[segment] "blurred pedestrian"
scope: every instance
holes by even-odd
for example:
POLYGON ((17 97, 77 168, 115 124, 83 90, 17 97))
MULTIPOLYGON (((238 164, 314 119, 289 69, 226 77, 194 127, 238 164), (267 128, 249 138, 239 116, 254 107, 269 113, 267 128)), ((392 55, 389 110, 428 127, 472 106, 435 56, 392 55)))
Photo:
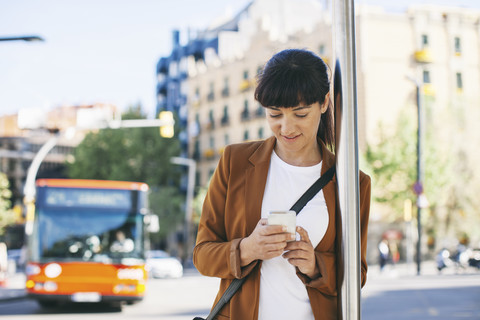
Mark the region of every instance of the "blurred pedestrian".
POLYGON ((378 246, 379 252, 379 259, 380 269, 382 272, 389 259, 390 253, 390 252, 387 239, 382 239, 378 246))
MULTIPOLYGON (((335 157, 331 151, 334 145, 333 112, 329 94, 330 86, 327 66, 320 57, 306 50, 291 49, 279 52, 270 59, 258 79, 255 97, 266 110, 267 121, 274 136, 263 141, 247 142, 226 147, 211 181, 204 204, 198 231, 197 244, 194 251, 194 264, 202 274, 222 278, 217 301, 234 278, 246 278, 242 287, 220 312, 221 319, 338 319, 337 308, 337 270, 342 258, 337 248, 340 213, 336 203, 337 191, 335 178, 311 199, 297 216, 297 238, 285 232, 282 226, 267 225, 267 216, 271 210, 288 210, 316 180, 335 164, 335 157)), ((361 285, 365 285, 367 268, 366 259, 367 228, 370 202, 370 178, 360 171, 361 271, 361 285)))

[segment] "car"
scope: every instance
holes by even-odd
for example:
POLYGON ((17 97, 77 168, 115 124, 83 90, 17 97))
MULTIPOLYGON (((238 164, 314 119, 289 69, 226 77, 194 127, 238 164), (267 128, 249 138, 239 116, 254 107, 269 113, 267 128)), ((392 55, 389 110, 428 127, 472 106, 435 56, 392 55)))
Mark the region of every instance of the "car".
POLYGON ((162 250, 151 250, 146 252, 146 269, 148 273, 149 277, 156 278, 181 278, 183 275, 183 267, 180 261, 176 258, 171 256, 166 252, 162 250))

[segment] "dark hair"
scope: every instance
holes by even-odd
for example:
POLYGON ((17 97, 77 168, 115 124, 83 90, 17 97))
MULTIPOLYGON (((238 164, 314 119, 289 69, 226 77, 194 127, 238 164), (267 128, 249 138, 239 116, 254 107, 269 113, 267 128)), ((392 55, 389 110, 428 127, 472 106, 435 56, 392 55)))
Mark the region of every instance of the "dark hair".
MULTIPOLYGON (((277 107, 288 108, 295 107, 302 103, 306 105, 310 105, 317 102, 323 105, 326 95, 330 89, 330 83, 327 66, 323 60, 313 52, 301 49, 288 49, 276 53, 266 64, 262 72, 258 75, 257 86, 255 92, 255 99, 264 107, 277 107)), ((333 113, 330 99, 329 101, 327 111, 322 115, 317 135, 328 147, 333 148, 334 144, 333 113)))

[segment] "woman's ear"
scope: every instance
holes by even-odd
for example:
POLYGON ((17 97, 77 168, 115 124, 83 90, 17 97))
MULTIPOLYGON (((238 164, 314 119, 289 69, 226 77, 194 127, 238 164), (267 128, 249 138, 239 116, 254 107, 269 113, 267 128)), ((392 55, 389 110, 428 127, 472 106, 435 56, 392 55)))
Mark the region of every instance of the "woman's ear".
POLYGON ((328 92, 325 96, 324 102, 323 103, 321 107, 321 112, 322 114, 326 112, 328 108, 330 101, 330 92, 328 92))

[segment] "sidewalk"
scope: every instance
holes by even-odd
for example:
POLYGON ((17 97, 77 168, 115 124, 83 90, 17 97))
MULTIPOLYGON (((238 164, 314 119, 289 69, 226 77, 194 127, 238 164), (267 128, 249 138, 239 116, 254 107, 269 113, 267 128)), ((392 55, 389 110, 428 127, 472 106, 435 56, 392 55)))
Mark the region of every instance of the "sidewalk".
POLYGON ((25 282, 25 275, 22 273, 14 273, 16 274, 9 275, 4 286, 0 286, 0 303, 5 302, 22 299, 26 297, 25 282))

